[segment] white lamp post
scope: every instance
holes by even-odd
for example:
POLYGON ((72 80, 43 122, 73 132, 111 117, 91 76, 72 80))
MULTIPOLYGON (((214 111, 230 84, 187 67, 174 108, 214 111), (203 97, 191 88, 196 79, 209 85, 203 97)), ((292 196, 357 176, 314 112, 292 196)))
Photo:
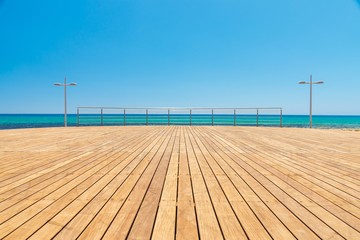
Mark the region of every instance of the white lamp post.
POLYGON ((312 81, 312 75, 310 75, 310 82, 308 82, 302 81, 298 83, 301 84, 309 84, 310 86, 310 128, 312 128, 312 85, 315 84, 321 84, 325 83, 323 81, 313 82, 312 81))
POLYGON ((66 76, 65 78, 65 82, 64 84, 56 83, 53 85, 58 86, 64 86, 65 92, 65 127, 67 127, 67 107, 66 92, 66 87, 69 86, 74 86, 78 85, 76 83, 72 83, 68 84, 66 82, 66 76))

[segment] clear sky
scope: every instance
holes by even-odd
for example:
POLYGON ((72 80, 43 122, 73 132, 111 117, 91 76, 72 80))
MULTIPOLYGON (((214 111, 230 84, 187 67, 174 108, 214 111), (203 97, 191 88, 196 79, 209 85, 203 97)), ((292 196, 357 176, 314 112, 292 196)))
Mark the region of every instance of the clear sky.
POLYGON ((308 85, 298 85, 297 81, 308 81, 311 73, 315 81, 325 81, 324 85, 314 85, 314 114, 345 114, 360 115, 360 0, 303 0, 299 1, 279 0, 180 0, 78 0, 74 1, 0 0, 0 113, 63 113, 63 88, 53 86, 53 82, 62 82, 66 74, 68 80, 79 83, 68 91, 68 107, 70 112, 75 112, 77 106, 164 107, 284 107, 284 114, 308 114, 309 92, 308 85))

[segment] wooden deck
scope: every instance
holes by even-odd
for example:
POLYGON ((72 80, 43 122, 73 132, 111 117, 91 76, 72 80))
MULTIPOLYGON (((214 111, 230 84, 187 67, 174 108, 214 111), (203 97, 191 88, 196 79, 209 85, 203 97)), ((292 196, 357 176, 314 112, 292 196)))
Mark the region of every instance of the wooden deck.
POLYGON ((123 239, 255 239, 360 239, 360 133, 355 131, 241 127, 181 126, 127 126, 121 127, 54 128, 0 131, 0 239, 123 239))

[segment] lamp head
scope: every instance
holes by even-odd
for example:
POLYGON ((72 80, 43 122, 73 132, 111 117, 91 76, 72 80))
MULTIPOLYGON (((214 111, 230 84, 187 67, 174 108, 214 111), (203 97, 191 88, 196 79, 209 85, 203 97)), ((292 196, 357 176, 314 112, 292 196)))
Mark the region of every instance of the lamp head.
POLYGON ((68 85, 72 86, 76 86, 78 84, 76 83, 71 83, 68 85))
POLYGON ((321 81, 317 81, 319 82, 315 82, 312 84, 323 84, 325 82, 321 81))
POLYGON ((58 86, 63 86, 59 83, 56 83, 53 85, 58 86))
POLYGON ((306 84, 306 82, 304 81, 301 81, 297 83, 301 84, 306 84))

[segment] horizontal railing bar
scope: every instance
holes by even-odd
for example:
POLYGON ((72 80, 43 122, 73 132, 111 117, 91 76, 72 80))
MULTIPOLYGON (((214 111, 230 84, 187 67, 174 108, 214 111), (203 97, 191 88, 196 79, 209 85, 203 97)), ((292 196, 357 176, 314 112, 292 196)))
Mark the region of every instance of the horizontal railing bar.
POLYGON ((259 122, 279 122, 280 120, 275 121, 274 119, 274 121, 268 120, 259 120, 259 122))
MULTIPOLYGON (((244 119, 249 119, 256 118, 256 115, 250 116, 240 116, 236 115, 238 119, 239 118, 244 119)), ((215 117, 222 118, 220 117, 226 118, 230 118, 234 116, 235 115, 215 115, 214 113, 214 117, 217 116, 215 117)), ((203 118, 211 117, 211 115, 192 115, 196 118, 202 119, 203 118)), ((146 117, 146 115, 130 115, 130 114, 125 117, 136 118, 146 117)), ((88 116, 84 115, 79 117, 88 118, 96 118, 102 116, 100 115, 88 116)), ((181 116, 171 115, 174 118, 179 118, 179 119, 183 118, 187 118, 190 116, 188 115, 181 116)), ((149 116, 154 117, 152 118, 157 117, 162 118, 162 117, 166 118, 168 116, 166 115, 150 115, 149 113, 149 116)), ((108 119, 121 117, 121 115, 117 116, 113 116, 105 115, 103 116, 108 118, 108 119)), ((263 118, 268 119, 277 118, 275 117, 269 117, 262 115, 258 114, 263 118)))
POLYGON ((136 110, 157 109, 161 110, 174 109, 178 109, 186 110, 195 109, 202 110, 207 109, 212 110, 210 109, 219 110, 225 110, 242 109, 253 110, 260 109, 258 110, 275 109, 283 109, 280 107, 270 107, 252 108, 219 108, 201 107, 188 108, 184 108, 178 107, 180 108, 172 107, 158 107, 140 108, 132 108, 114 107, 78 107, 76 108, 87 109, 121 109, 132 110, 136 110))
MULTIPOLYGON (((104 113, 103 116, 111 117, 122 116, 123 116, 123 113, 115 114, 117 113, 104 113)), ((150 113, 147 115, 152 116, 167 116, 167 113, 150 113)), ((255 114, 236 114, 236 116, 241 117, 252 117, 257 115, 255 114)), ((206 116, 212 116, 211 114, 207 113, 196 113, 191 115, 196 116, 201 116, 199 117, 206 116)), ((146 116, 146 114, 144 113, 130 113, 125 115, 132 116, 146 116)), ((234 116, 234 114, 217 113, 215 114, 214 112, 214 116, 234 116)), ((81 115, 86 116, 101 116, 101 114, 91 113, 84 113, 81 115)), ((189 116, 189 114, 177 114, 171 113, 172 116, 176 116, 183 117, 189 116)), ((260 114, 259 112, 259 115, 266 117, 277 117, 277 115, 269 114, 260 114)))

